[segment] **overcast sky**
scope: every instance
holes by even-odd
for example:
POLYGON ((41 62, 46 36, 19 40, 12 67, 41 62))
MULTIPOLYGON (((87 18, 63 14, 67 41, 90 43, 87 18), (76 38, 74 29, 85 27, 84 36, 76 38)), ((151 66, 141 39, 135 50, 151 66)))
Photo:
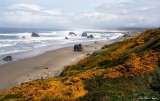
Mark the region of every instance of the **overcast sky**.
POLYGON ((100 28, 121 27, 160 27, 160 0, 0 0, 0 27, 30 27, 28 28, 36 27, 63 28, 100 28))

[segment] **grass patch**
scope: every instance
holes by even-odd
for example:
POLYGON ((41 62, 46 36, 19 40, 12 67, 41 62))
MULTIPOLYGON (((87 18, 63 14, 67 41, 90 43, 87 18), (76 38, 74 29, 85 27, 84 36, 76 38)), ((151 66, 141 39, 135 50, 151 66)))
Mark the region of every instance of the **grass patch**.
POLYGON ((117 46, 121 45, 123 43, 121 42, 115 42, 108 45, 104 45, 106 46, 102 47, 102 49, 109 48, 113 47, 114 45, 114 47, 117 46))
POLYGON ((15 99, 19 98, 19 96, 14 94, 9 94, 5 95, 5 97, 1 99, 0 100, 1 101, 5 101, 11 99, 15 99))
POLYGON ((152 87, 150 86, 160 87, 160 79, 159 81, 160 74, 160 70, 157 69, 156 71, 143 75, 142 75, 135 77, 129 77, 127 78, 123 77, 115 79, 109 79, 111 78, 104 79, 101 77, 96 77, 92 79, 88 80, 85 81, 85 90, 86 88, 89 92, 88 94, 83 97, 79 98, 79 101, 103 101, 107 100, 112 101, 135 101, 139 99, 139 98, 143 98, 147 97, 151 99, 152 99, 152 97, 160 99, 160 95, 159 91, 152 89, 152 87), (151 80, 153 81, 150 81, 150 78, 155 78, 151 80))
POLYGON ((148 41, 145 45, 137 47, 138 48, 133 49, 130 53, 137 53, 146 51, 150 49, 155 45, 159 43, 160 43, 160 37, 159 37, 155 39, 150 39, 150 41, 148 41))

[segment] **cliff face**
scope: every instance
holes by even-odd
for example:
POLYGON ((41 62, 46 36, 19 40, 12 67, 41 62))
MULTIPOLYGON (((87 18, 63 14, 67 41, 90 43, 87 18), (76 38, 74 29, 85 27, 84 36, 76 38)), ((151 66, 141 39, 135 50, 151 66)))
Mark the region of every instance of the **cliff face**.
POLYGON ((109 45, 104 46, 102 50, 95 52, 90 56, 82 60, 76 64, 67 67, 62 73, 59 77, 52 78, 43 80, 38 80, 30 82, 23 84, 19 87, 15 87, 0 94, 1 101, 10 99, 15 100, 40 100, 44 101, 59 100, 66 100, 93 101, 98 100, 96 101, 111 100, 133 100, 142 99, 146 97, 150 99, 157 98, 155 99, 160 99, 160 39, 160 29, 154 29, 152 30, 148 30, 140 34, 129 39, 127 39, 121 42, 117 42, 109 45))

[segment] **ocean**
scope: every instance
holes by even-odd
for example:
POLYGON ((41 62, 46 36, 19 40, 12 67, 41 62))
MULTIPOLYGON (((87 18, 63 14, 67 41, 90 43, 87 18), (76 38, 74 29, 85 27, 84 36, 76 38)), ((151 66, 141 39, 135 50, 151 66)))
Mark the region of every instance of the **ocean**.
POLYGON ((4 64, 7 62, 3 61, 3 58, 9 55, 10 55, 13 57, 13 61, 14 61, 35 56, 39 55, 46 52, 47 51, 53 50, 70 46, 72 46, 75 44, 88 44, 92 43, 96 41, 107 41, 114 39, 123 35, 120 31, 110 30, 95 30, 91 29, 85 30, 68 30, 52 29, 36 28, 38 29, 30 28, 0 28, 0 64, 4 64), (86 34, 91 35, 95 36, 93 37, 95 38, 90 38, 82 37, 82 33, 86 31, 90 31, 91 32, 86 34), (41 36, 39 37, 33 37, 31 36, 32 32, 35 32, 39 34, 41 36), (69 35, 70 32, 73 32, 77 35, 69 35), (69 39, 65 39, 66 36, 69 39))

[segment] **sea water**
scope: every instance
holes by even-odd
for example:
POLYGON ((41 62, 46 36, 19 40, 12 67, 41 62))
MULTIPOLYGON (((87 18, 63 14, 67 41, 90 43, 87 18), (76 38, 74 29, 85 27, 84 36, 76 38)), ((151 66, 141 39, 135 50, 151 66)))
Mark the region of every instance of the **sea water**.
POLYGON ((9 55, 11 55, 12 56, 14 61, 34 56, 39 55, 47 51, 53 50, 65 47, 72 46, 75 44, 89 44, 94 42, 95 41, 100 41, 105 40, 105 41, 109 40, 114 39, 123 35, 122 33, 118 31, 96 30, 68 30, 50 29, 40 29, 22 28, 0 28, 0 64, 4 64, 3 58, 9 55), (94 38, 90 38, 82 37, 82 33, 86 31, 90 31, 91 32, 87 34, 89 35, 93 34, 94 38), (31 36, 32 32, 35 32, 39 34, 41 36, 39 37, 33 37, 31 36), (69 32, 73 32, 77 35, 69 35, 69 32), (66 36, 69 39, 65 39, 66 36))

